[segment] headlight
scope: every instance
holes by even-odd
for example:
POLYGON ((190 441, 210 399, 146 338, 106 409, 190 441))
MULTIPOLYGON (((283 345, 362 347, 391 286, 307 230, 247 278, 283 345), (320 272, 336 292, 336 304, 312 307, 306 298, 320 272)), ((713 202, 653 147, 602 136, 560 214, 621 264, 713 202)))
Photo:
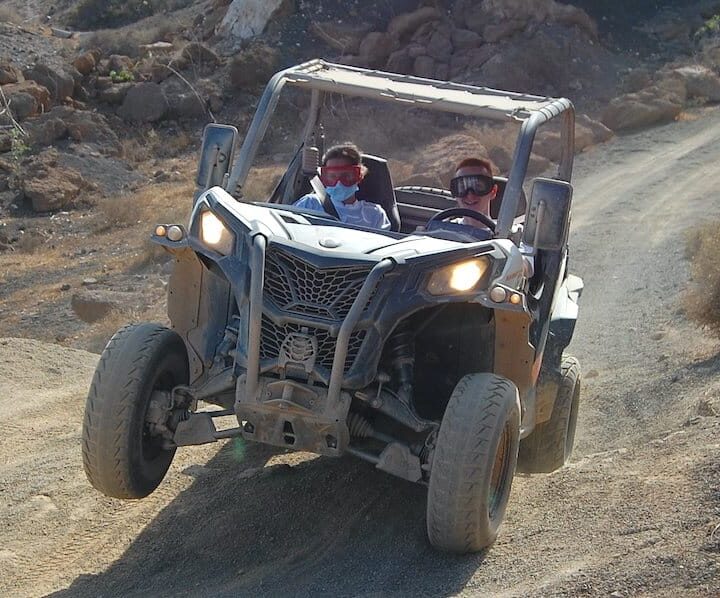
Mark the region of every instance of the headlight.
POLYGON ((490 260, 486 257, 480 257, 446 266, 434 272, 431 276, 427 285, 427 291, 433 295, 441 295, 456 294, 470 291, 474 289, 481 280, 488 269, 490 265, 490 260))
POLYGON ((201 216, 201 221, 200 228, 202 241, 212 249, 223 255, 228 255, 232 252, 234 243, 234 235, 216 215, 209 211, 204 211, 201 216))

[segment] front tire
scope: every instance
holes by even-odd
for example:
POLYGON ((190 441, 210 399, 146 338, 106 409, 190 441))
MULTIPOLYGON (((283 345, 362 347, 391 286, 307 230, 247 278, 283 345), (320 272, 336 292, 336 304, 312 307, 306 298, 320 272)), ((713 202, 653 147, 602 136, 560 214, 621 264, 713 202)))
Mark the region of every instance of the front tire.
POLYGON ((110 497, 129 499, 143 498, 155 490, 164 477, 174 457, 175 449, 165 448, 162 436, 151 435, 146 418, 153 391, 170 391, 176 385, 189 383, 189 371, 187 351, 183 340, 176 332, 155 324, 145 323, 123 327, 113 336, 104 349, 94 375, 86 404, 82 438, 82 452, 84 468, 89 481, 98 490, 110 497))
POLYGON ((517 462, 520 422, 520 405, 517 387, 507 379, 493 374, 479 373, 464 376, 453 391, 441 424, 433 457, 429 484, 427 510, 427 529, 430 542, 435 547, 449 552, 464 553, 479 551, 489 546, 494 542, 503 519, 517 462))
POLYGON ((572 455, 579 408, 581 381, 580 365, 577 359, 569 355, 563 355, 561 363, 561 376, 550 420, 537 425, 530 435, 522 440, 520 444, 518 470, 527 473, 549 473, 562 467, 572 455))

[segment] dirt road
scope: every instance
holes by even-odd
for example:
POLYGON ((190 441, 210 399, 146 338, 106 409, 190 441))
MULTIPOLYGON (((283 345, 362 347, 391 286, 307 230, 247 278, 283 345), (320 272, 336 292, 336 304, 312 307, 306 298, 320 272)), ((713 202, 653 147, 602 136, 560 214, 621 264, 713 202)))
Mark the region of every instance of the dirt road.
POLYGON ((586 376, 577 449, 571 464, 553 475, 516 478, 507 517, 497 544, 486 554, 459 558, 432 551, 424 535, 425 489, 404 483, 359 462, 282 454, 238 442, 181 451, 161 488, 145 502, 124 502, 103 498, 88 485, 81 467, 79 438, 85 394, 97 356, 27 340, 0 339, 0 596, 179 596, 296 595, 371 596, 404 595, 591 596, 712 596, 720 594, 720 422, 713 410, 720 411, 720 345, 686 322, 681 301, 688 280, 683 231, 700 219, 719 218, 717 151, 720 141, 720 109, 698 113, 695 118, 617 140, 577 158, 572 243, 572 268, 585 279, 581 318, 571 350, 581 359, 586 376))

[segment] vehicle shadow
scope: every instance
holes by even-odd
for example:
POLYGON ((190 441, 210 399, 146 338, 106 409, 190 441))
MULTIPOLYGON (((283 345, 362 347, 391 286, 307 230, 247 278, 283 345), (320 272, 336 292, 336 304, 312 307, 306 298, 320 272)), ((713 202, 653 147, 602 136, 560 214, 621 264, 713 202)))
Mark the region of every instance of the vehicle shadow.
POLYGON ((263 468, 253 477, 242 479, 232 458, 233 444, 229 443, 203 468, 207 472, 173 500, 138 536, 121 557, 100 574, 79 576, 68 589, 52 594, 56 598, 87 596, 222 596, 255 595, 311 596, 331 594, 335 596, 453 595, 461 590, 485 557, 481 554, 462 557, 436 552, 426 540, 425 525, 426 489, 375 470, 372 466, 349 458, 317 458, 294 466, 278 465, 263 468))

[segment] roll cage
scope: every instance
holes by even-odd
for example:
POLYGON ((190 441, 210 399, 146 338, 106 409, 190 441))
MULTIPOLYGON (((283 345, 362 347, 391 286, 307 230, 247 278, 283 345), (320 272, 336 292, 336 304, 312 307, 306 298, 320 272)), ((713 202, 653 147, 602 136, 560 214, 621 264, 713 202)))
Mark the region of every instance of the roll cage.
POLYGON ((223 186, 232 195, 240 197, 249 172, 278 103, 281 92, 286 84, 311 91, 310 115, 305 125, 304 140, 309 139, 316 125, 324 94, 335 93, 388 102, 399 102, 409 106, 489 119, 495 121, 521 123, 514 151, 503 202, 499 213, 495 238, 505 238, 509 236, 521 196, 534 139, 539 127, 557 118, 561 119, 561 154, 555 179, 570 182, 573 167, 575 118, 573 105, 568 99, 545 97, 365 69, 332 63, 317 59, 277 72, 267 84, 247 133, 223 186))

